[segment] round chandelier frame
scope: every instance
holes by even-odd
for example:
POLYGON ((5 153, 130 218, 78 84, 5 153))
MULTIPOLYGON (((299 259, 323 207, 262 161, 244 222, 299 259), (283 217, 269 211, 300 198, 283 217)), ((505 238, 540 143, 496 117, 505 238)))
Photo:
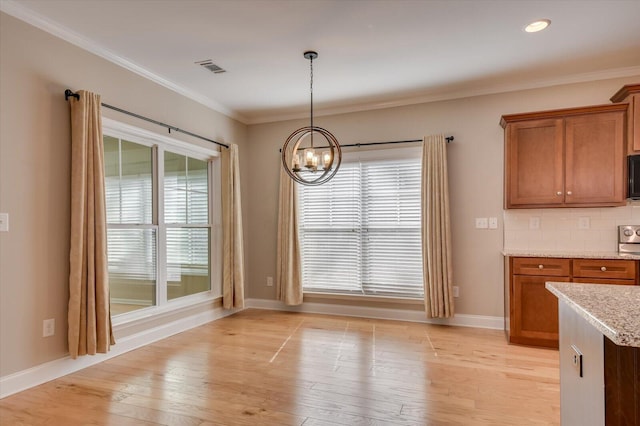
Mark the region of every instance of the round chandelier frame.
POLYGON ((342 157, 342 152, 339 144, 334 135, 327 130, 323 128, 315 126, 306 126, 295 131, 288 137, 282 149, 282 163, 288 175, 295 181, 303 185, 314 186, 320 185, 328 181, 335 176, 341 163, 342 157), (324 167, 320 170, 317 169, 317 164, 313 167, 313 159, 310 165, 302 165, 299 161, 293 160, 299 155, 298 151, 301 144, 308 136, 312 136, 312 133, 320 134, 327 141, 327 146, 323 147, 323 161, 328 152, 330 161, 322 163, 324 167))
POLYGON ((341 163, 342 155, 339 143, 333 134, 324 128, 314 126, 313 121, 313 60, 319 56, 316 51, 304 51, 304 57, 310 60, 310 125, 296 130, 286 140, 281 151, 282 165, 289 176, 295 181, 303 185, 314 186, 320 185, 328 181, 335 176, 341 163), (326 146, 314 146, 314 134, 318 134, 324 138, 326 146), (310 137, 310 145, 301 147, 306 138, 310 137), (322 151, 320 156, 316 154, 316 148, 322 151), (303 150, 302 158, 300 157, 299 150, 303 150))

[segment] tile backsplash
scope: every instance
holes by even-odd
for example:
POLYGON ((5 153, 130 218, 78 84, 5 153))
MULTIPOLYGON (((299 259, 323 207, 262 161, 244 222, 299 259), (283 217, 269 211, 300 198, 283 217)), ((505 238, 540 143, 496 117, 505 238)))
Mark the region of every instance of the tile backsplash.
POLYGON ((630 201, 627 206, 621 207, 597 208, 529 209, 513 209, 504 211, 504 250, 511 250, 585 251, 592 252, 617 251, 618 247, 617 236, 617 226, 631 224, 640 225, 640 201, 630 201))

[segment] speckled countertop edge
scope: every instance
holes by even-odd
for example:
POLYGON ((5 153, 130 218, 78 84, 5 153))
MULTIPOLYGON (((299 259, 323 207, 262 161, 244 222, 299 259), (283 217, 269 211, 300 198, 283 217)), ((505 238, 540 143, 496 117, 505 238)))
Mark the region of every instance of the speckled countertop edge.
POLYGON ((617 345, 623 346, 640 347, 640 286, 566 283, 558 282, 546 282, 545 287, 561 301, 565 302, 590 323, 617 345))
POLYGON ((579 252, 557 251, 521 250, 523 249, 513 250, 509 249, 509 250, 506 249, 502 251, 503 256, 514 257, 538 257, 561 258, 574 258, 597 259, 615 259, 640 260, 640 255, 622 254, 615 252, 579 252))

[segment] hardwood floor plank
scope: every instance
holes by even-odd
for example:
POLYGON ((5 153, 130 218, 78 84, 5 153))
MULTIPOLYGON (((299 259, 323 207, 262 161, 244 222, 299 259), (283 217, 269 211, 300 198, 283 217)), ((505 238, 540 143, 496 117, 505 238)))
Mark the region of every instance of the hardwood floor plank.
POLYGON ((174 425, 178 426, 279 425, 313 426, 346 425, 388 426, 399 425, 559 425, 559 380, 557 351, 507 345, 502 332, 496 331, 359 318, 258 310, 247 310, 170 337, 45 384, 0 400, 0 425, 174 425))

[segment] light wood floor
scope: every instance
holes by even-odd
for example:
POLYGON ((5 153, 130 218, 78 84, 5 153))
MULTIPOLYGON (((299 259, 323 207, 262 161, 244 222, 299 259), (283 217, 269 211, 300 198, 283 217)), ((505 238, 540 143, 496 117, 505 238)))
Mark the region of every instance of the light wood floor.
POLYGON ((256 310, 247 310, 230 317, 219 320, 111 359, 105 362, 4 399, 0 401, 0 424, 5 425, 216 425, 294 425, 317 426, 337 425, 540 425, 559 424, 559 376, 557 351, 506 345, 503 332, 389 321, 256 310))

